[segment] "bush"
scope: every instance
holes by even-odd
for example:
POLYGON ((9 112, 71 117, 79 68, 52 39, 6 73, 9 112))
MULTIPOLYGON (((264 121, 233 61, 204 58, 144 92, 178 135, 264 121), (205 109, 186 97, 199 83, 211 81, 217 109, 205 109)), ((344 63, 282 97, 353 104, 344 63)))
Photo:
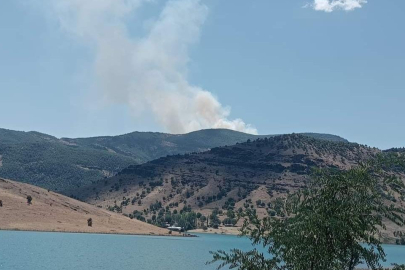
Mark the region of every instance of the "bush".
POLYGON ((33 196, 29 195, 27 197, 27 203, 30 205, 32 202, 32 197, 33 196))
POLYGON ((87 221, 88 226, 91 227, 92 227, 92 218, 89 218, 87 221))
POLYGON ((396 244, 399 245, 405 245, 405 236, 401 236, 401 238, 396 240, 396 244))
POLYGON ((0 201, 0 207, 4 206, 3 205, 3 203, 1 199, 0 201))

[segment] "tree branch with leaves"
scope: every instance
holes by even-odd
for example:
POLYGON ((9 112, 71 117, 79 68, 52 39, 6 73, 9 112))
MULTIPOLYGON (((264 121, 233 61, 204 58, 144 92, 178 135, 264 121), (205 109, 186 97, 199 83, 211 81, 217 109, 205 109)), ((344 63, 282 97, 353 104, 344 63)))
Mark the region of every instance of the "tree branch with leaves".
POLYGON ((404 195, 404 185, 394 172, 405 169, 404 155, 388 154, 383 156, 379 156, 368 162, 346 171, 328 170, 324 169, 315 171, 307 188, 301 190, 287 197, 283 202, 283 208, 286 218, 272 217, 259 218, 254 210, 250 209, 241 213, 239 217, 244 219, 244 223, 241 229, 241 235, 249 237, 253 245, 260 245, 264 247, 268 254, 264 254, 255 249, 246 253, 240 250, 233 250, 229 253, 222 251, 212 252, 213 259, 210 263, 220 263, 218 269, 228 265, 232 269, 242 269, 309 270, 352 270, 361 263, 372 269, 382 269, 381 262, 385 260, 386 255, 382 246, 381 229, 385 228, 383 220, 389 220, 401 226, 404 224, 404 210, 389 203, 384 199, 383 190, 389 190, 400 195, 404 195))

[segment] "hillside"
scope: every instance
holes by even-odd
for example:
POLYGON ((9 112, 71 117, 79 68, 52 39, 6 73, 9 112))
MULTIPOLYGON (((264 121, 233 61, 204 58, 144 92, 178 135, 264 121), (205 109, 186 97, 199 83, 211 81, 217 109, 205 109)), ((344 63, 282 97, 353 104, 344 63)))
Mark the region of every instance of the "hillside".
MULTIPOLYGON (((191 186, 198 188, 215 182, 215 185, 228 186, 232 189, 236 185, 248 185, 243 189, 251 188, 256 185, 270 185, 274 187, 286 186, 286 182, 295 182, 291 186, 297 187, 304 184, 307 177, 313 167, 347 168, 355 164, 360 160, 365 160, 380 152, 378 149, 370 148, 354 143, 334 142, 319 140, 296 134, 290 134, 255 140, 230 146, 218 147, 205 152, 176 155, 161 158, 139 165, 132 165, 120 172, 117 176, 107 179, 88 188, 80 189, 83 193, 87 190, 91 195, 94 188, 103 192, 113 189, 110 193, 114 193, 117 185, 119 185, 119 192, 124 187, 137 186, 139 181, 144 183, 157 181, 165 186, 165 181, 176 182, 176 186, 184 188, 191 186)), ((169 189, 173 183, 169 183, 169 189)))
POLYGON ((51 136, 36 132, 23 132, 0 129, 0 177, 17 180, 57 191, 62 192, 68 188, 78 187, 83 184, 87 184, 113 174, 130 165, 135 163, 134 159, 107 151, 73 145, 51 136))
MULTIPOLYGON (((253 207, 262 215, 271 214, 279 214, 277 207, 277 200, 296 190, 305 186, 313 167, 345 169, 357 164, 362 160, 366 160, 381 152, 380 150, 352 143, 323 141, 301 135, 293 134, 260 139, 230 146, 214 148, 205 152, 171 156, 158 159, 144 164, 130 166, 114 177, 105 179, 101 182, 77 190, 75 194, 80 199, 114 211, 149 219, 158 213, 163 217, 165 211, 194 210, 207 216, 217 209, 224 212, 220 219, 226 218, 226 211, 230 209, 235 212, 238 208, 253 207)), ((156 222, 164 222, 158 218, 156 222)))
MULTIPOLYGON (((256 136, 229 130, 203 130, 181 135, 175 135, 162 133, 138 132, 117 136, 74 139, 59 139, 49 135, 36 132, 23 132, 0 129, 0 177, 17 180, 53 190, 66 195, 70 195, 69 191, 113 175, 130 165, 142 163, 161 157, 174 154, 204 151, 214 147, 233 144, 256 138, 256 136)), ((333 140, 345 140, 337 136, 324 134, 307 134, 310 136, 333 140)))
MULTIPOLYGON (((255 208, 260 216, 269 215, 282 216, 279 207, 280 199, 305 186, 310 176, 312 168, 347 169, 378 154, 380 150, 353 143, 335 142, 314 139, 302 135, 292 134, 260 139, 231 146, 214 148, 205 152, 170 156, 139 165, 134 165, 125 169, 116 176, 76 191, 76 194, 80 199, 112 211, 132 216, 159 225, 169 222, 174 212, 184 213, 192 211, 198 212, 207 218, 214 212, 218 219, 201 221, 198 226, 217 226, 233 217, 238 209, 255 208)), ((400 229, 392 224, 388 224, 388 229, 384 235, 391 243, 394 238, 393 232, 400 229)), ((395 202, 402 208, 402 200, 394 197, 387 191, 382 191, 388 202, 395 202)))
MULTIPOLYGON (((205 151, 215 147, 230 145, 260 138, 276 136, 278 135, 254 135, 226 129, 207 129, 184 134, 172 134, 148 132, 137 132, 116 136, 110 136, 74 139, 62 138, 62 140, 74 145, 83 146, 110 151, 134 158, 140 163, 146 162, 169 155, 205 151)), ((348 141, 336 135, 312 133, 303 133, 302 135, 322 140, 348 142, 348 141)))
POLYGON ((390 153, 405 153, 405 148, 393 148, 389 149, 383 151, 385 152, 390 153))
POLYGON ((205 152, 170 156, 139 165, 132 165, 125 169, 116 176, 105 180, 86 189, 81 189, 81 198, 87 199, 82 194, 93 195, 95 190, 114 194, 118 184, 118 194, 127 186, 127 190, 142 183, 153 182, 164 182, 162 186, 171 189, 175 186, 185 192, 190 188, 194 190, 202 188, 208 185, 214 185, 209 190, 210 194, 218 190, 218 186, 227 187, 228 193, 235 188, 241 188, 247 191, 251 191, 261 185, 269 185, 280 192, 285 190, 284 186, 298 187, 303 185, 312 167, 323 167, 346 168, 357 163, 357 161, 367 159, 381 151, 352 143, 334 142, 314 139, 302 135, 292 134, 260 139, 230 146, 218 147, 205 152))
POLYGON ((159 228, 137 220, 132 220, 122 215, 110 212, 64 196, 47 190, 30 185, 16 182, 8 180, 0 179, 0 199, 2 202, 0 209, 0 230, 23 230, 46 231, 69 232, 106 233, 133 234, 167 234, 167 230, 159 228), (32 196, 32 204, 27 204, 27 195, 32 196), (88 226, 87 221, 90 217, 92 220, 92 227, 88 226))

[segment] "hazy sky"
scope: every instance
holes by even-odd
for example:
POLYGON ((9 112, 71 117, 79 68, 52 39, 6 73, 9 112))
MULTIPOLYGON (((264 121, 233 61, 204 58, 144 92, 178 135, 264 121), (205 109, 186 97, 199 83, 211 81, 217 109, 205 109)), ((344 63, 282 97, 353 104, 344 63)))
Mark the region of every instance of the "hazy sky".
POLYGON ((405 146, 405 1, 323 0, 302 1, 256 0, 85 0, 1 0, 0 6, 0 127, 24 131, 35 130, 61 137, 79 137, 101 135, 113 135, 136 131, 184 132, 200 128, 215 127, 227 127, 259 134, 273 134, 297 132, 312 132, 333 133, 357 142, 382 148, 405 146))

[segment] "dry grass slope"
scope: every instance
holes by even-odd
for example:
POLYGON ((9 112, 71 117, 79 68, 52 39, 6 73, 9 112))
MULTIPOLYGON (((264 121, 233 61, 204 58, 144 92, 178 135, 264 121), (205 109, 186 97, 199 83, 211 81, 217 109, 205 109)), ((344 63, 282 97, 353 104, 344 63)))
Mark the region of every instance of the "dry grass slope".
POLYGON ((119 234, 166 235, 168 231, 137 220, 132 220, 122 215, 110 212, 93 206, 41 188, 26 184, 8 180, 0 179, 0 199, 3 205, 0 209, 0 230, 7 230, 51 231, 62 232, 78 232, 119 234), (32 196, 32 204, 27 204, 27 195, 32 196), (93 223, 92 228, 88 226, 87 221, 90 217, 93 223))

